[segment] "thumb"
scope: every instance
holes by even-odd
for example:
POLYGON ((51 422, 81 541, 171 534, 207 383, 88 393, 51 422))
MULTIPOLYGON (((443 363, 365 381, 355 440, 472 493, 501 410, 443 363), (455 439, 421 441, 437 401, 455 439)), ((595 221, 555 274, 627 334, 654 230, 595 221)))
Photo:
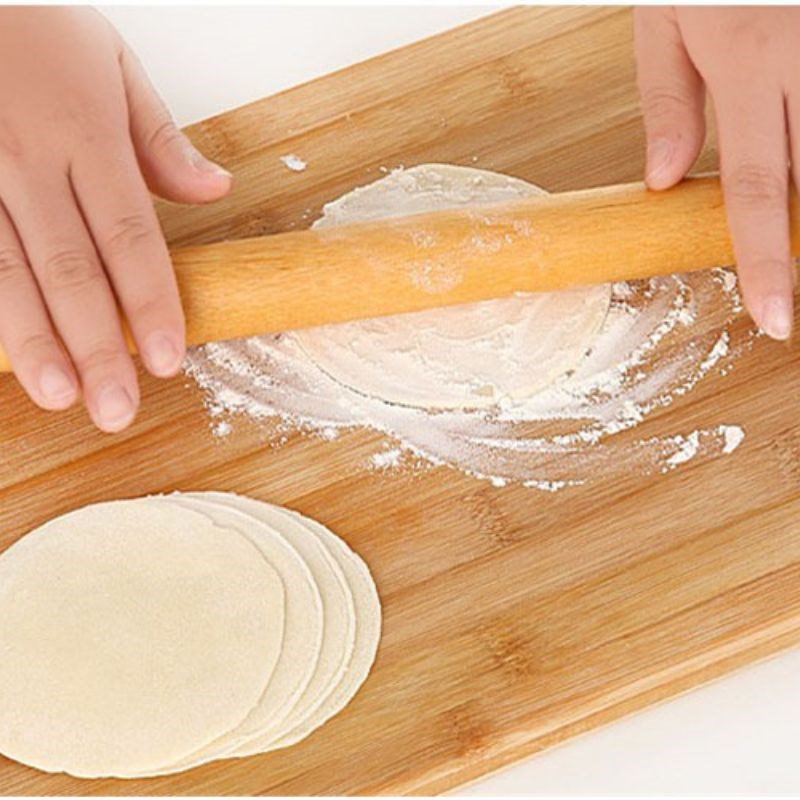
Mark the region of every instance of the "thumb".
POLYGON ((203 156, 175 124, 166 106, 153 87, 140 61, 128 47, 123 44, 120 60, 129 110, 130 134, 140 167, 149 188, 157 195, 176 202, 203 203, 219 199, 229 192, 231 184, 231 173, 203 156))
POLYGON ((638 83, 647 142, 646 182, 651 189, 666 189, 680 181, 687 173, 699 155, 705 136, 704 100, 705 96, 703 80, 695 68, 686 50, 674 11, 668 7, 640 7, 635 9, 634 24, 638 83))

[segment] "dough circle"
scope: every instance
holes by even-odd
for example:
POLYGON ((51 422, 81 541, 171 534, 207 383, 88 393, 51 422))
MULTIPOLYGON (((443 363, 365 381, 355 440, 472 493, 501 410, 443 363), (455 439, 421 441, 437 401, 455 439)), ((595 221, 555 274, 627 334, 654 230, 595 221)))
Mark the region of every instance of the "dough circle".
MULTIPOLYGON (((341 680, 351 660, 355 645, 356 633, 356 609, 352 590, 345 574, 322 537, 310 531, 307 525, 309 521, 301 515, 248 498, 229 494, 207 492, 185 495, 190 501, 211 502, 249 516, 280 532, 304 557, 310 568, 321 594, 324 624, 324 633, 318 658, 311 678, 303 695, 280 725, 270 724, 263 725, 237 746, 225 752, 240 757, 275 748, 300 725, 308 721, 341 680)), ((327 538, 341 541, 321 525, 327 538)), ((380 606, 376 603, 369 608, 373 615, 380 606)), ((314 723, 311 730, 319 726, 314 723)))
MULTIPOLYGON (((400 405, 428 408, 470 408, 490 406, 502 401, 524 399, 571 373, 585 355, 607 316, 612 287, 601 285, 549 293, 520 295, 504 299, 316 328, 291 334, 305 354, 329 376, 358 393, 400 405)), ((496 203, 545 194, 542 189, 517 178, 476 169, 449 165, 428 164, 392 173, 325 206, 323 217, 313 225, 318 228, 452 208, 496 203)))
POLYGON ((144 777, 174 773, 220 758, 241 757, 295 744, 345 707, 367 677, 376 654, 381 628, 380 599, 366 564, 339 538, 323 526, 294 512, 249 498, 217 492, 199 492, 98 504, 62 516, 34 531, 0 555, 0 695, 0 753, 47 771, 63 771, 81 777, 144 777))
POLYGON ((127 776, 147 772, 183 758, 242 722, 264 691, 282 646, 285 599, 281 579, 244 537, 214 525, 209 518, 192 511, 137 501, 120 501, 89 506, 53 520, 17 542, 0 557, 0 753, 49 772, 65 771, 79 777, 127 776))
POLYGON ((183 769, 217 758, 235 748, 237 744, 280 726, 301 699, 316 668, 321 648, 323 632, 323 613, 319 589, 305 560, 301 558, 283 533, 262 524, 252 516, 210 499, 203 493, 145 499, 149 503, 163 503, 204 515, 214 524, 235 531, 258 548, 263 558, 281 575, 285 593, 285 609, 283 641, 278 661, 261 696, 242 723, 189 758, 170 767, 183 769))
POLYGON ((365 562, 340 538, 316 521, 285 509, 276 509, 284 514, 292 516, 300 522, 309 534, 318 537, 340 566, 347 579, 354 599, 356 616, 355 640, 344 671, 313 713, 280 739, 270 743, 270 749, 287 747, 304 739, 320 726, 344 709, 356 694, 368 676, 375 660, 380 639, 382 622, 380 600, 375 583, 365 562))

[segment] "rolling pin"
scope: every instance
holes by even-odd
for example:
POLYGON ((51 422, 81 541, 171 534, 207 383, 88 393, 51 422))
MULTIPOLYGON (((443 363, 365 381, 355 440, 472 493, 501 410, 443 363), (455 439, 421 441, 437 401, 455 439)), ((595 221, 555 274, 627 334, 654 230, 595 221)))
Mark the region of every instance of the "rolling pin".
MULTIPOLYGON (((186 313, 188 344, 303 328, 510 296, 517 292, 539 292, 604 282, 642 278, 733 264, 734 257, 717 176, 691 177, 669 191, 650 192, 641 184, 627 184, 519 200, 508 204, 440 211, 420 215, 173 249, 172 256, 186 313)), ((797 200, 792 194, 792 253, 800 253, 797 200)), ((10 368, 0 349, 0 371, 10 368)))

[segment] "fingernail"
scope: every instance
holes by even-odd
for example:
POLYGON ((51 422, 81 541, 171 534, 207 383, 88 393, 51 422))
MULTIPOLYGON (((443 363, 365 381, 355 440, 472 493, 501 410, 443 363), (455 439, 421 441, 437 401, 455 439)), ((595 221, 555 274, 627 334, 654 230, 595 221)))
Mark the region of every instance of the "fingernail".
POLYGON ((43 398, 56 409, 65 408, 75 400, 77 393, 76 385, 64 369, 58 365, 50 363, 43 366, 40 372, 39 385, 43 398))
POLYGON ((227 170, 204 156, 193 146, 189 144, 188 151, 189 160, 196 170, 206 175, 213 175, 231 178, 232 174, 227 170))
POLYGON ((175 342, 172 336, 163 332, 155 332, 148 337, 145 343, 144 354, 149 370, 158 377, 169 377, 175 374, 181 366, 182 358, 182 353, 175 342))
POLYGON ((96 403, 97 403, 98 420, 105 431, 114 432, 124 429, 132 420, 135 415, 135 406, 128 392, 120 384, 109 384, 98 392, 96 403))
POLYGON ((762 307, 760 325, 762 331, 775 340, 783 341, 789 339, 792 330, 793 318, 793 311, 790 299, 782 295, 771 295, 764 303, 762 307))
POLYGON ((664 138, 655 139, 647 148, 647 169, 646 178, 648 183, 658 182, 658 178, 668 169, 671 163, 674 149, 671 141, 664 138))

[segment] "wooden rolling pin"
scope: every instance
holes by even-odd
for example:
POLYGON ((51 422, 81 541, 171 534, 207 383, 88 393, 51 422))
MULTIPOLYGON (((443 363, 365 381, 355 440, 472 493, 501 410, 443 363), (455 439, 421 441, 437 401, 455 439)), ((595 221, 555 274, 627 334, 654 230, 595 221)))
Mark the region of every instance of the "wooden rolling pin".
MULTIPOLYGON (((172 254, 187 318, 187 337, 190 344, 315 326, 508 296, 518 292, 534 292, 702 269, 734 262, 718 177, 706 176, 688 179, 672 190, 652 193, 639 183, 558 194, 487 207, 451 210, 313 231, 295 232, 175 249, 172 254)), ((793 195, 791 203, 793 253, 799 253, 797 198, 793 195)), ((0 350, 0 370, 9 369, 6 358, 0 350)))

